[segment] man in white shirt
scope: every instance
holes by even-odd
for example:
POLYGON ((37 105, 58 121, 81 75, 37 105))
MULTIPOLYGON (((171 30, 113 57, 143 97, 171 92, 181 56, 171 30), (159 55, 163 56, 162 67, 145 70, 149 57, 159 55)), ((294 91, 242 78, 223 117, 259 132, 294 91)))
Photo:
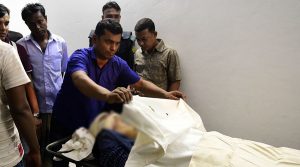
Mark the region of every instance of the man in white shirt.
POLYGON ((25 139, 28 144, 30 150, 27 156, 28 161, 27 165, 31 167, 40 167, 41 163, 39 147, 37 140, 33 118, 31 113, 30 108, 26 99, 25 90, 25 84, 30 81, 24 69, 23 68, 17 52, 12 46, 1 41, 0 42, 0 167, 9 167, 18 165, 22 159, 24 152, 19 136, 18 130, 22 135, 25 139))

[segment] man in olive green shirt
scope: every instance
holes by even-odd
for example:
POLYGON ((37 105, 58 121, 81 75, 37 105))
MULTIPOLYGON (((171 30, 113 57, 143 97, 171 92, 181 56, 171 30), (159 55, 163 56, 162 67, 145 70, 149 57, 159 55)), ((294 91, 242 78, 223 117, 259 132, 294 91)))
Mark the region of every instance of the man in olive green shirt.
POLYGON ((155 27, 154 23, 151 19, 147 18, 143 18, 137 22, 135 28, 136 38, 138 43, 141 48, 136 51, 135 56, 135 69, 139 76, 153 83, 163 89, 168 91, 177 90, 180 88, 181 74, 179 59, 177 52, 173 49, 166 46, 162 39, 157 39, 157 32, 155 31, 155 27))

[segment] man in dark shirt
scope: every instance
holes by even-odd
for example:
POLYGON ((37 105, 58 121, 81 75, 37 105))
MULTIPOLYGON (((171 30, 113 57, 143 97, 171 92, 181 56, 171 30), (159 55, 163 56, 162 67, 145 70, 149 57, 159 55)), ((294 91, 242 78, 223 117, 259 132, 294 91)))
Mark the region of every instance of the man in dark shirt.
MULTIPOLYGON (((135 48, 134 44, 135 42, 135 38, 130 31, 124 31, 122 34, 120 46, 117 52, 116 51, 116 55, 120 57, 127 62, 127 63, 132 70, 134 66, 134 56, 135 48)), ((103 12, 102 19, 112 19, 118 22, 120 22, 121 16, 120 14, 121 10, 120 6, 115 2, 114 1, 110 1, 103 6, 102 11, 103 12)), ((90 47, 93 45, 92 38, 94 34, 94 30, 92 30, 89 35, 89 45, 90 47)))

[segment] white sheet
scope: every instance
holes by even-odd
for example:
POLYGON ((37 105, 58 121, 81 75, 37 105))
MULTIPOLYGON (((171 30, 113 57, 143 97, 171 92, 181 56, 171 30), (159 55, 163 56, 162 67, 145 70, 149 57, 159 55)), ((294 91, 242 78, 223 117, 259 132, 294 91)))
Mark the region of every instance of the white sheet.
POLYGON ((197 167, 201 166, 210 167, 300 167, 300 151, 298 150, 282 147, 278 148, 265 144, 257 142, 235 138, 229 137, 221 134, 217 132, 206 132, 203 136, 201 140, 198 144, 189 167, 197 167))
POLYGON ((265 144, 257 142, 235 138, 228 137, 217 132, 206 132, 201 119, 199 115, 193 110, 182 100, 176 101, 172 100, 148 98, 135 96, 130 104, 126 104, 123 109, 122 117, 124 121, 133 126, 139 130, 138 136, 126 163, 125 167, 140 167, 144 166, 151 167, 238 167, 300 167, 300 151, 284 147, 278 148, 265 144))
POLYGON ((202 133, 206 131, 199 115, 193 110, 182 100, 177 101, 173 100, 140 97, 135 95, 131 103, 124 105, 122 115, 124 121, 138 129, 139 133, 125 166, 130 167, 153 166, 165 167, 188 166, 192 157, 192 155, 196 145, 202 137, 202 133))

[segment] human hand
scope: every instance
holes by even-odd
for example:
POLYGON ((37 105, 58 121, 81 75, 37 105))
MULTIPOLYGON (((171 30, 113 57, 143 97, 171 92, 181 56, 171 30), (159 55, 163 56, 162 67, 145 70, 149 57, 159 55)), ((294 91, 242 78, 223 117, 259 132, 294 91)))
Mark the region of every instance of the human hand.
POLYGON ((34 123, 36 127, 37 128, 41 127, 42 123, 42 120, 36 117, 34 117, 34 123))
POLYGON ((33 167, 41 167, 42 165, 42 163, 40 153, 39 151, 35 152, 32 152, 30 150, 26 157, 25 162, 26 162, 26 166, 33 167))
POLYGON ((117 88, 108 94, 107 101, 107 102, 111 104, 112 103, 129 103, 132 99, 132 95, 130 90, 123 87, 119 87, 117 88))
POLYGON ((132 87, 130 87, 130 90, 133 95, 146 96, 140 91, 139 91, 132 87))
POLYGON ((184 100, 186 99, 186 97, 182 92, 178 91, 169 91, 171 92, 167 92, 165 95, 165 96, 167 99, 178 100, 181 98, 184 100))

